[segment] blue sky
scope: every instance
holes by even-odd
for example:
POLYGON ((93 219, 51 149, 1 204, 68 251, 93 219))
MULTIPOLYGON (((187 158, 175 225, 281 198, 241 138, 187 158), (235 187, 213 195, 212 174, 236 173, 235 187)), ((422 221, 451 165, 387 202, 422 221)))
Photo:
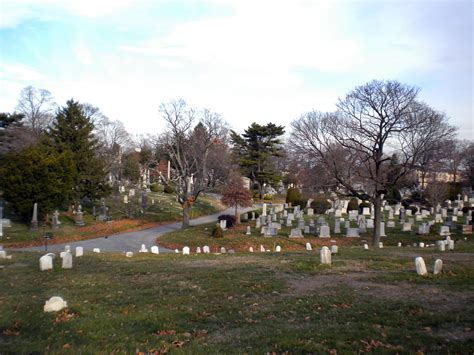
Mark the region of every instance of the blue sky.
POLYGON ((245 0, 181 0, 121 0, 112 1, 90 0, 0 0, 0 111, 14 111, 21 88, 30 85, 49 90, 61 106, 69 97, 98 106, 108 118, 121 120, 131 133, 160 133, 162 126, 158 111, 159 104, 174 98, 184 98, 191 106, 208 108, 221 114, 235 130, 241 131, 253 122, 287 125, 304 112, 314 109, 324 111, 334 110, 336 101, 356 86, 374 79, 395 79, 421 88, 420 98, 438 110, 443 111, 450 117, 451 123, 459 127, 460 138, 474 139, 473 91, 473 2, 452 0, 371 1, 245 0))

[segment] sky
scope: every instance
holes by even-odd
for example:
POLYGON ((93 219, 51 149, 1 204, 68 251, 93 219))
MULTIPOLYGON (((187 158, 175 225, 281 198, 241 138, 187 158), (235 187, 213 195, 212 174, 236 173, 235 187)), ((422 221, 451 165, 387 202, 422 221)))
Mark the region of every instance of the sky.
POLYGON ((21 89, 29 85, 50 91, 60 106, 71 98, 97 106, 109 119, 122 121, 129 132, 136 134, 156 134, 162 131, 164 124, 159 113, 159 103, 182 98, 192 107, 209 109, 220 114, 234 130, 241 132, 253 122, 264 124, 271 122, 289 127, 290 122, 309 110, 334 111, 336 102, 354 88, 372 80, 395 80, 420 88, 419 98, 449 117, 450 123, 458 127, 460 139, 474 139, 473 48, 473 0, 363 0, 359 1, 341 0, 114 0, 0 0, 0 112, 14 112, 21 89))

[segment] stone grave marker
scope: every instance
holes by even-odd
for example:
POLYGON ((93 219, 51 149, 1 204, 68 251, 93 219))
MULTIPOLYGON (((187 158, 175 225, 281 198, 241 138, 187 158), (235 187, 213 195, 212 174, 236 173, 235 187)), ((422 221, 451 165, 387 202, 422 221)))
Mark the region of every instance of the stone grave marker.
POLYGON ((435 275, 440 274, 442 271, 443 263, 441 259, 437 259, 434 264, 433 273, 435 275))
POLYGON ((416 270, 418 275, 424 276, 427 275, 427 271, 425 263, 423 258, 421 257, 417 257, 415 260, 415 264, 416 270))
POLYGON ((331 252, 328 247, 325 246, 321 248, 320 253, 320 260, 321 264, 331 265, 331 252))

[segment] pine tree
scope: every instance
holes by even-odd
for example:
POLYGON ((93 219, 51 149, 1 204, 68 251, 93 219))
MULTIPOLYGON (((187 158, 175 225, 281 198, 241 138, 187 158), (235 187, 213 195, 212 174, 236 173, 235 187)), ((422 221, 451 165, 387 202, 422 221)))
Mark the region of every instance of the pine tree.
POLYGON ((106 173, 104 163, 100 160, 96 154, 99 148, 98 140, 93 134, 94 124, 84 111, 80 103, 71 99, 67 101, 66 106, 61 108, 57 114, 54 122, 48 133, 52 146, 60 153, 67 151, 71 152, 76 171, 73 177, 74 185, 71 197, 74 200, 79 200, 84 198, 88 198, 92 200, 103 197, 110 193, 110 188, 106 181, 106 173))
POLYGON ((253 122, 244 132, 242 136, 233 131, 231 133, 231 138, 234 146, 233 151, 239 165, 246 176, 252 179, 253 183, 258 185, 260 196, 262 195, 264 184, 275 184, 281 180, 281 174, 275 167, 274 158, 283 157, 282 143, 279 137, 285 133, 283 126, 277 126, 273 123, 269 123, 264 126, 253 122))

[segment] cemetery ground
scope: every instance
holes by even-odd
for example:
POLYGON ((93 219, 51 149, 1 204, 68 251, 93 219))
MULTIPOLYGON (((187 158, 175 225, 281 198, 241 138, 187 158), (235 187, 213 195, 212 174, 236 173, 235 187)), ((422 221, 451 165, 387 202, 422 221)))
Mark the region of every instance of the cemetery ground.
MULTIPOLYGON (((129 198, 128 204, 124 204, 122 196, 112 196, 105 201, 109 209, 108 214, 110 221, 97 221, 92 213, 92 206, 83 206, 85 226, 75 226, 74 214, 70 212, 61 212, 59 219, 61 223, 59 229, 52 230, 50 223, 40 222, 38 230, 32 231, 28 224, 12 222, 12 226, 3 229, 4 236, 0 243, 6 248, 43 245, 44 241, 43 235, 50 232, 54 237, 48 243, 62 243, 108 236, 119 233, 145 229, 162 224, 178 221, 182 218, 182 208, 175 200, 175 195, 151 191, 148 195, 148 204, 141 214, 141 207, 138 201, 138 197, 129 198)), ((191 213, 192 218, 214 213, 224 208, 212 194, 200 198, 193 206, 191 213)), ((96 205, 97 213, 101 207, 96 205)))
POLYGON ((458 242, 454 251, 439 252, 433 248, 408 248, 388 247, 378 250, 365 250, 357 245, 340 245, 338 254, 333 255, 331 266, 319 264, 319 249, 262 253, 208 254, 136 254, 130 259, 121 254, 89 253, 74 259, 74 268, 62 270, 57 257, 52 271, 39 272, 38 265, 39 252, 13 252, 13 259, 0 259, 0 353, 86 353, 99 352, 258 353, 277 352, 350 353, 361 352, 403 353, 471 353, 474 348, 474 243, 469 240, 458 242), (414 257, 422 255, 430 268, 436 258, 442 258, 444 263, 443 273, 438 275, 418 276, 414 267, 414 257), (43 313, 43 304, 52 296, 62 296, 69 307, 55 313, 43 313))

